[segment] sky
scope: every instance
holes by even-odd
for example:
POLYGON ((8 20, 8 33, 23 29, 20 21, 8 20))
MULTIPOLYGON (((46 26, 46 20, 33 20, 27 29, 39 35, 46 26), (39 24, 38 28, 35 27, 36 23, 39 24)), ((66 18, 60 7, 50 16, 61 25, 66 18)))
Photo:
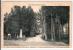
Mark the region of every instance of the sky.
POLYGON ((4 1, 6 2, 1 2, 1 15, 3 18, 5 13, 7 13, 5 12, 10 13, 11 9, 12 8, 16 5, 23 7, 21 6, 27 6, 25 7, 31 6, 33 10, 33 11, 38 12, 41 7, 42 6, 46 6, 44 5, 49 6, 62 6, 69 5, 70 7, 70 2, 51 2, 53 3, 49 2, 10 2, 6 1, 8 2, 4 1))
POLYGON ((3 17, 6 12, 9 13, 11 11, 11 7, 12 8, 16 5, 21 6, 19 7, 26 6, 26 7, 31 6, 33 10, 33 11, 37 12, 37 10, 38 12, 41 7, 41 3, 39 6, 33 3, 34 4, 30 3, 20 2, 2 2, 1 5, 2 14, 1 14, 3 17))

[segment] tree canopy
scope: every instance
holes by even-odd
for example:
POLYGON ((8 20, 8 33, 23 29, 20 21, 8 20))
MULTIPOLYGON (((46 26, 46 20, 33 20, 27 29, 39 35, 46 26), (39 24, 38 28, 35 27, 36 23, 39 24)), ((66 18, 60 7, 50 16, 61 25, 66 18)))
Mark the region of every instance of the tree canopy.
POLYGON ((69 21, 69 6, 42 6, 41 10, 43 14, 44 15, 49 17, 49 19, 52 13, 53 19, 54 17, 55 19, 56 15, 58 16, 60 20, 62 25, 63 25, 69 21))
POLYGON ((34 22, 34 13, 31 7, 32 6, 28 6, 28 8, 25 7, 27 6, 23 6, 22 8, 19 6, 15 5, 14 8, 11 8, 11 12, 8 14, 7 12, 5 15, 4 22, 4 26, 5 30, 3 30, 7 33, 19 33, 20 29, 24 30, 23 31, 23 33, 26 31, 30 31, 30 29, 31 29, 34 22))

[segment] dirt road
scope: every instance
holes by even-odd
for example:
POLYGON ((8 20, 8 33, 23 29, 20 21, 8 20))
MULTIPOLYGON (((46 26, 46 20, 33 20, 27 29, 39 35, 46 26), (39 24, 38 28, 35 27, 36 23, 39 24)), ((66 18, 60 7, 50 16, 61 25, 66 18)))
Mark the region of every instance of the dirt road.
POLYGON ((68 45, 62 42, 54 42, 48 41, 50 42, 46 41, 45 42, 42 38, 41 40, 41 35, 37 35, 36 37, 27 38, 26 40, 5 40, 4 43, 5 47, 34 47, 32 48, 41 47, 39 48, 46 47, 68 47, 68 45))

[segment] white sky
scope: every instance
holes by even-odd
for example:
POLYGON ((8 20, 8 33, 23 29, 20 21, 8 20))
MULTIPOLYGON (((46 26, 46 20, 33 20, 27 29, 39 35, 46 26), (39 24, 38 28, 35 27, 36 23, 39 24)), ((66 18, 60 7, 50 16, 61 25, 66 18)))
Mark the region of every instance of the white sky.
POLYGON ((15 5, 22 6, 20 7, 25 6, 31 6, 34 12, 35 11, 36 12, 40 10, 38 9, 40 9, 42 4, 41 3, 35 4, 37 3, 25 2, 2 2, 1 5, 1 16, 4 17, 4 15, 7 11, 8 14, 11 10, 11 7, 12 9, 15 5))
MULTIPOLYGON (((62 6, 69 5, 70 7, 70 2, 51 2, 53 3, 49 2, 10 2, 6 1, 8 2, 1 2, 1 16, 4 17, 4 15, 7 11, 8 14, 11 10, 12 7, 13 9, 14 5, 22 6, 20 7, 25 6, 31 6, 34 11, 37 12, 41 7, 42 6, 44 5, 49 6, 47 5, 52 6, 60 6, 64 5, 62 6)), ((2 0, 2 1, 3 1, 4 0, 2 0)))
POLYGON ((40 6, 41 4, 30 3, 20 2, 2 2, 2 6, 1 4, 3 10, 6 11, 10 11, 12 7, 13 9, 14 5, 17 5, 22 7, 23 6, 31 6, 34 11, 38 11, 40 8, 40 6))

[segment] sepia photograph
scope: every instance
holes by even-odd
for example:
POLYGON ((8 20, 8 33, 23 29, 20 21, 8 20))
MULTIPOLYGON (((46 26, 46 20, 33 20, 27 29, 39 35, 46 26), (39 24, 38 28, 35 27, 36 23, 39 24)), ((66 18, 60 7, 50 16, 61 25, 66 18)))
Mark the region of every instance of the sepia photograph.
POLYGON ((10 47, 14 48, 17 47, 22 48, 20 47, 27 48, 53 48, 64 47, 69 48, 70 44, 70 37, 71 39, 70 34, 70 22, 69 24, 70 20, 70 2, 58 2, 60 3, 56 2, 1 2, 1 10, 2 8, 1 15, 1 33, 2 43, 1 43, 3 47, 9 48, 10 47))

